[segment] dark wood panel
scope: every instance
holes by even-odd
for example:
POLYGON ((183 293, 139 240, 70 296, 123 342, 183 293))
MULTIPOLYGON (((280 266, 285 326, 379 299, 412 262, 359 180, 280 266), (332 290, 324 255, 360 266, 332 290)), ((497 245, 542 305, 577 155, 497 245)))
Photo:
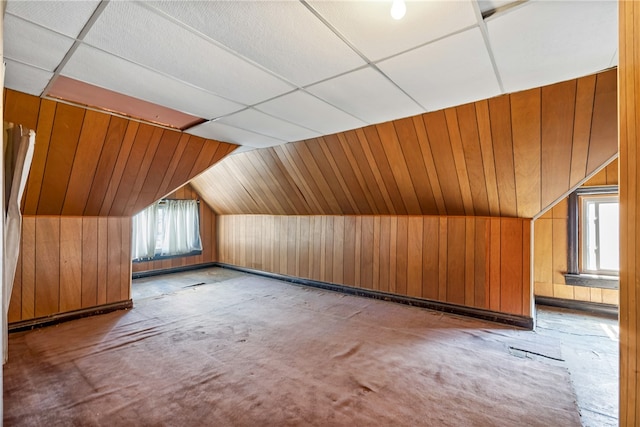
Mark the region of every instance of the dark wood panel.
POLYGON ((518 213, 516 199, 516 191, 514 159, 512 136, 510 96, 505 95, 489 100, 489 105, 496 171, 496 178, 499 183, 498 188, 499 203, 501 216, 516 217, 518 213))
POLYGON ((60 261, 60 221, 59 217, 50 217, 46 216, 37 219, 35 226, 35 308, 34 317, 42 317, 59 311, 60 261))
POLYGON ((56 110, 43 177, 37 211, 38 215, 60 215, 67 190, 72 167, 85 113, 84 109, 63 104, 58 104, 56 110))
POLYGON ((61 297, 60 301, 59 312, 65 312, 80 309, 82 305, 82 266, 83 234, 82 217, 70 217, 60 221, 60 287, 59 292, 61 297))

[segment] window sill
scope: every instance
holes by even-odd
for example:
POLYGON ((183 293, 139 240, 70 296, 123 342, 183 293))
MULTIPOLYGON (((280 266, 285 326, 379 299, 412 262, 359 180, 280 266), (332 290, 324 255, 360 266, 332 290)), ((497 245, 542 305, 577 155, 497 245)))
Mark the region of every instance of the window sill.
POLYGON ((619 277, 617 276, 602 275, 584 274, 566 273, 564 276, 566 285, 592 287, 606 289, 619 289, 619 277))
POLYGON ((138 263, 154 261, 158 261, 178 258, 201 255, 203 251, 199 250, 201 251, 194 251, 187 253, 175 255, 168 255, 166 256, 158 255, 151 258, 147 258, 137 259, 132 260, 133 263, 138 263))

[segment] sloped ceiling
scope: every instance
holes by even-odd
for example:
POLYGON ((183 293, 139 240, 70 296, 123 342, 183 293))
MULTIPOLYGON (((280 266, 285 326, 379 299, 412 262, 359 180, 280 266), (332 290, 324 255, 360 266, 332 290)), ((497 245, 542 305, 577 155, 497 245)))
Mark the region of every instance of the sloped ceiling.
POLYGON ((484 215, 531 218, 551 205, 617 155, 617 82, 616 69, 599 74, 429 113, 290 144, 232 155, 193 180, 192 184, 212 208, 219 214, 377 214, 444 215, 484 215))
POLYGON ((193 120, 171 124, 197 136, 254 147, 266 147, 330 134, 580 77, 617 65, 617 1, 504 1, 500 0, 408 1, 405 19, 394 21, 389 15, 391 1, 107 1, 32 1, 8 0, 4 24, 4 53, 7 87, 33 95, 55 97, 129 114, 130 97, 192 116, 193 120), (189 127, 201 119, 206 122, 189 127))
POLYGON ((33 160, 23 199, 23 213, 27 215, 130 216, 177 188, 223 158, 238 146, 206 139, 140 122, 7 90, 5 94, 4 121, 21 124, 36 131, 36 142, 33 160))

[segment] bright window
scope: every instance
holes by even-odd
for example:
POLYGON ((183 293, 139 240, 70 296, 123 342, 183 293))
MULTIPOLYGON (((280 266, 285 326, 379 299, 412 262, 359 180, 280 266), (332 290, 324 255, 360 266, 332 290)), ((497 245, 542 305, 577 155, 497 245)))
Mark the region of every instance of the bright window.
POLYGON ((165 200, 155 203, 133 217, 132 242, 132 259, 140 261, 170 257, 199 254, 202 249, 199 224, 199 209, 198 202, 194 200, 165 200))
POLYGON ((585 195, 580 197, 581 203, 581 272, 592 274, 618 275, 619 271, 619 208, 618 197, 614 195, 603 195, 591 196, 585 195))

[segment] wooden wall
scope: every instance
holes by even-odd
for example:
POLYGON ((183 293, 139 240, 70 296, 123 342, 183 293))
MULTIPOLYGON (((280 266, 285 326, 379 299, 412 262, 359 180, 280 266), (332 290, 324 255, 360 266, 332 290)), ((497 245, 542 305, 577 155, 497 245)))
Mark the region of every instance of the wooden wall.
POLYGON ((235 145, 209 140, 148 124, 51 100, 47 100, 10 90, 5 90, 5 121, 21 124, 36 131, 36 147, 23 202, 23 213, 27 215, 130 216, 181 186, 235 149, 235 145))
MULTIPOLYGON (((534 221, 534 295, 618 305, 619 295, 618 290, 566 285, 564 275, 567 271, 568 217, 568 198, 565 198, 550 210, 534 221)), ((583 186, 618 185, 618 161, 615 160, 586 182, 583 186)))
MULTIPOLYGON (((134 262, 132 265, 132 272, 138 272, 174 268, 213 262, 217 261, 216 228, 216 217, 211 208, 201 199, 200 206, 200 231, 203 248, 202 255, 182 257, 177 257, 164 260, 141 262, 134 262)), ((199 194, 188 184, 165 197, 169 199, 192 200, 200 200, 199 194)))
POLYGON ((457 304, 531 317, 530 280, 530 220, 513 218, 410 216, 297 216, 231 215, 218 217, 218 238, 219 258, 221 262, 281 274, 457 304))
POLYGON ((620 426, 640 426, 640 371, 639 367, 640 349, 638 338, 640 326, 640 271, 638 267, 640 260, 640 227, 638 226, 640 214, 639 198, 640 190, 640 155, 638 151, 640 135, 640 58, 637 54, 640 50, 640 2, 619 1, 619 83, 620 179, 619 183, 621 216, 620 229, 621 238, 620 267, 620 413, 619 421, 620 426))
POLYGON ((27 320, 130 299, 131 264, 130 259, 130 218, 55 216, 25 216, 23 220, 21 251, 8 314, 9 322, 27 320))
POLYGON ((316 215, 349 214, 402 215, 471 215, 533 218, 617 154, 616 99, 616 70, 611 70, 591 76, 456 107, 291 144, 243 153, 229 157, 194 180, 192 184, 218 214, 316 215))

